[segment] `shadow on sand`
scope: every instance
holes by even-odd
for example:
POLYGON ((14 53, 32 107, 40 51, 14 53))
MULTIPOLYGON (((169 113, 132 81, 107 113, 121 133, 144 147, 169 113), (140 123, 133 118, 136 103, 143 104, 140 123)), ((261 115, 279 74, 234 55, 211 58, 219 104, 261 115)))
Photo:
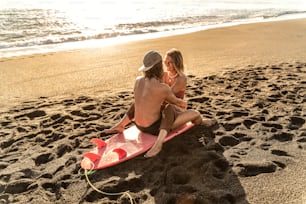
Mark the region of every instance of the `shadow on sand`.
MULTIPOLYGON (((226 203, 247 203, 245 192, 238 178, 233 172, 228 162, 222 154, 224 149, 218 144, 214 142, 214 134, 212 130, 198 126, 165 143, 162 151, 156 157, 148 159, 140 156, 119 165, 102 170, 97 171, 91 178, 95 186, 107 192, 117 192, 130 191, 136 203, 148 203, 169 204, 182 203, 186 204, 191 203, 203 203, 207 204, 226 203)), ((126 197, 113 196, 106 197, 91 188, 84 196, 81 203, 111 202, 130 203, 126 197)))

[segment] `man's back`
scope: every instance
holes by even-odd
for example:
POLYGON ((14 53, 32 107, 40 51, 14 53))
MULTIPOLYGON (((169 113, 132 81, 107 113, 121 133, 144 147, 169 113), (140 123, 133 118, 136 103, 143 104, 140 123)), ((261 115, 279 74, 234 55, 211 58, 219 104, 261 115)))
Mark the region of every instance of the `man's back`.
POLYGON ((146 127, 150 125, 159 119, 161 114, 161 105, 167 96, 169 89, 167 85, 162 83, 158 80, 154 78, 149 79, 144 77, 139 77, 136 81, 134 89, 135 105, 135 121, 138 125, 146 127))

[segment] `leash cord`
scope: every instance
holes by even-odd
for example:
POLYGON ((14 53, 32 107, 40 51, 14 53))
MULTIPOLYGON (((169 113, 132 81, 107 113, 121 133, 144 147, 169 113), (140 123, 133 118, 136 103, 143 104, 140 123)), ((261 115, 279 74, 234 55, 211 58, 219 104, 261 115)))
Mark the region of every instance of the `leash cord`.
POLYGON ((129 192, 129 191, 120 192, 116 193, 110 193, 99 190, 98 188, 93 185, 89 179, 88 175, 90 175, 94 173, 95 171, 90 170, 89 172, 86 168, 84 174, 89 185, 96 191, 102 194, 111 196, 126 195, 128 197, 131 204, 134 204, 134 201, 132 197, 129 192))

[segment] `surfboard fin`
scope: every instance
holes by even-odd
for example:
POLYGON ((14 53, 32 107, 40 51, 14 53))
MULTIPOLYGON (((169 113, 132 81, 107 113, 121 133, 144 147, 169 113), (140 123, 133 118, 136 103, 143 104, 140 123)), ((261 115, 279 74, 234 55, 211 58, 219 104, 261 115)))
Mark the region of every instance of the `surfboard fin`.
POLYGON ((89 159, 93 162, 97 161, 96 160, 100 159, 101 156, 97 154, 90 152, 83 154, 83 157, 85 157, 89 159))
POLYGON ((127 152, 123 149, 121 148, 117 148, 112 151, 116 153, 117 153, 119 157, 119 159, 122 159, 127 156, 127 152))
POLYGON ((106 142, 98 138, 94 138, 90 140, 92 142, 96 144, 99 149, 106 146, 106 142))

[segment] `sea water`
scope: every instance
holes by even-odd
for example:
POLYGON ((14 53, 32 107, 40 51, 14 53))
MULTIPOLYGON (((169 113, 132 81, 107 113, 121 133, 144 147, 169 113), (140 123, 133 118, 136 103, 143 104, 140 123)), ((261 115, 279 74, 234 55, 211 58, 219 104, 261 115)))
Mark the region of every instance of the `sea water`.
POLYGON ((256 22, 294 18, 306 18, 306 0, 156 0, 152 1, 146 0, 44 0, 0 0, 0 58, 14 56, 29 54, 97 46, 105 46, 128 41, 172 35, 217 27, 256 22))

